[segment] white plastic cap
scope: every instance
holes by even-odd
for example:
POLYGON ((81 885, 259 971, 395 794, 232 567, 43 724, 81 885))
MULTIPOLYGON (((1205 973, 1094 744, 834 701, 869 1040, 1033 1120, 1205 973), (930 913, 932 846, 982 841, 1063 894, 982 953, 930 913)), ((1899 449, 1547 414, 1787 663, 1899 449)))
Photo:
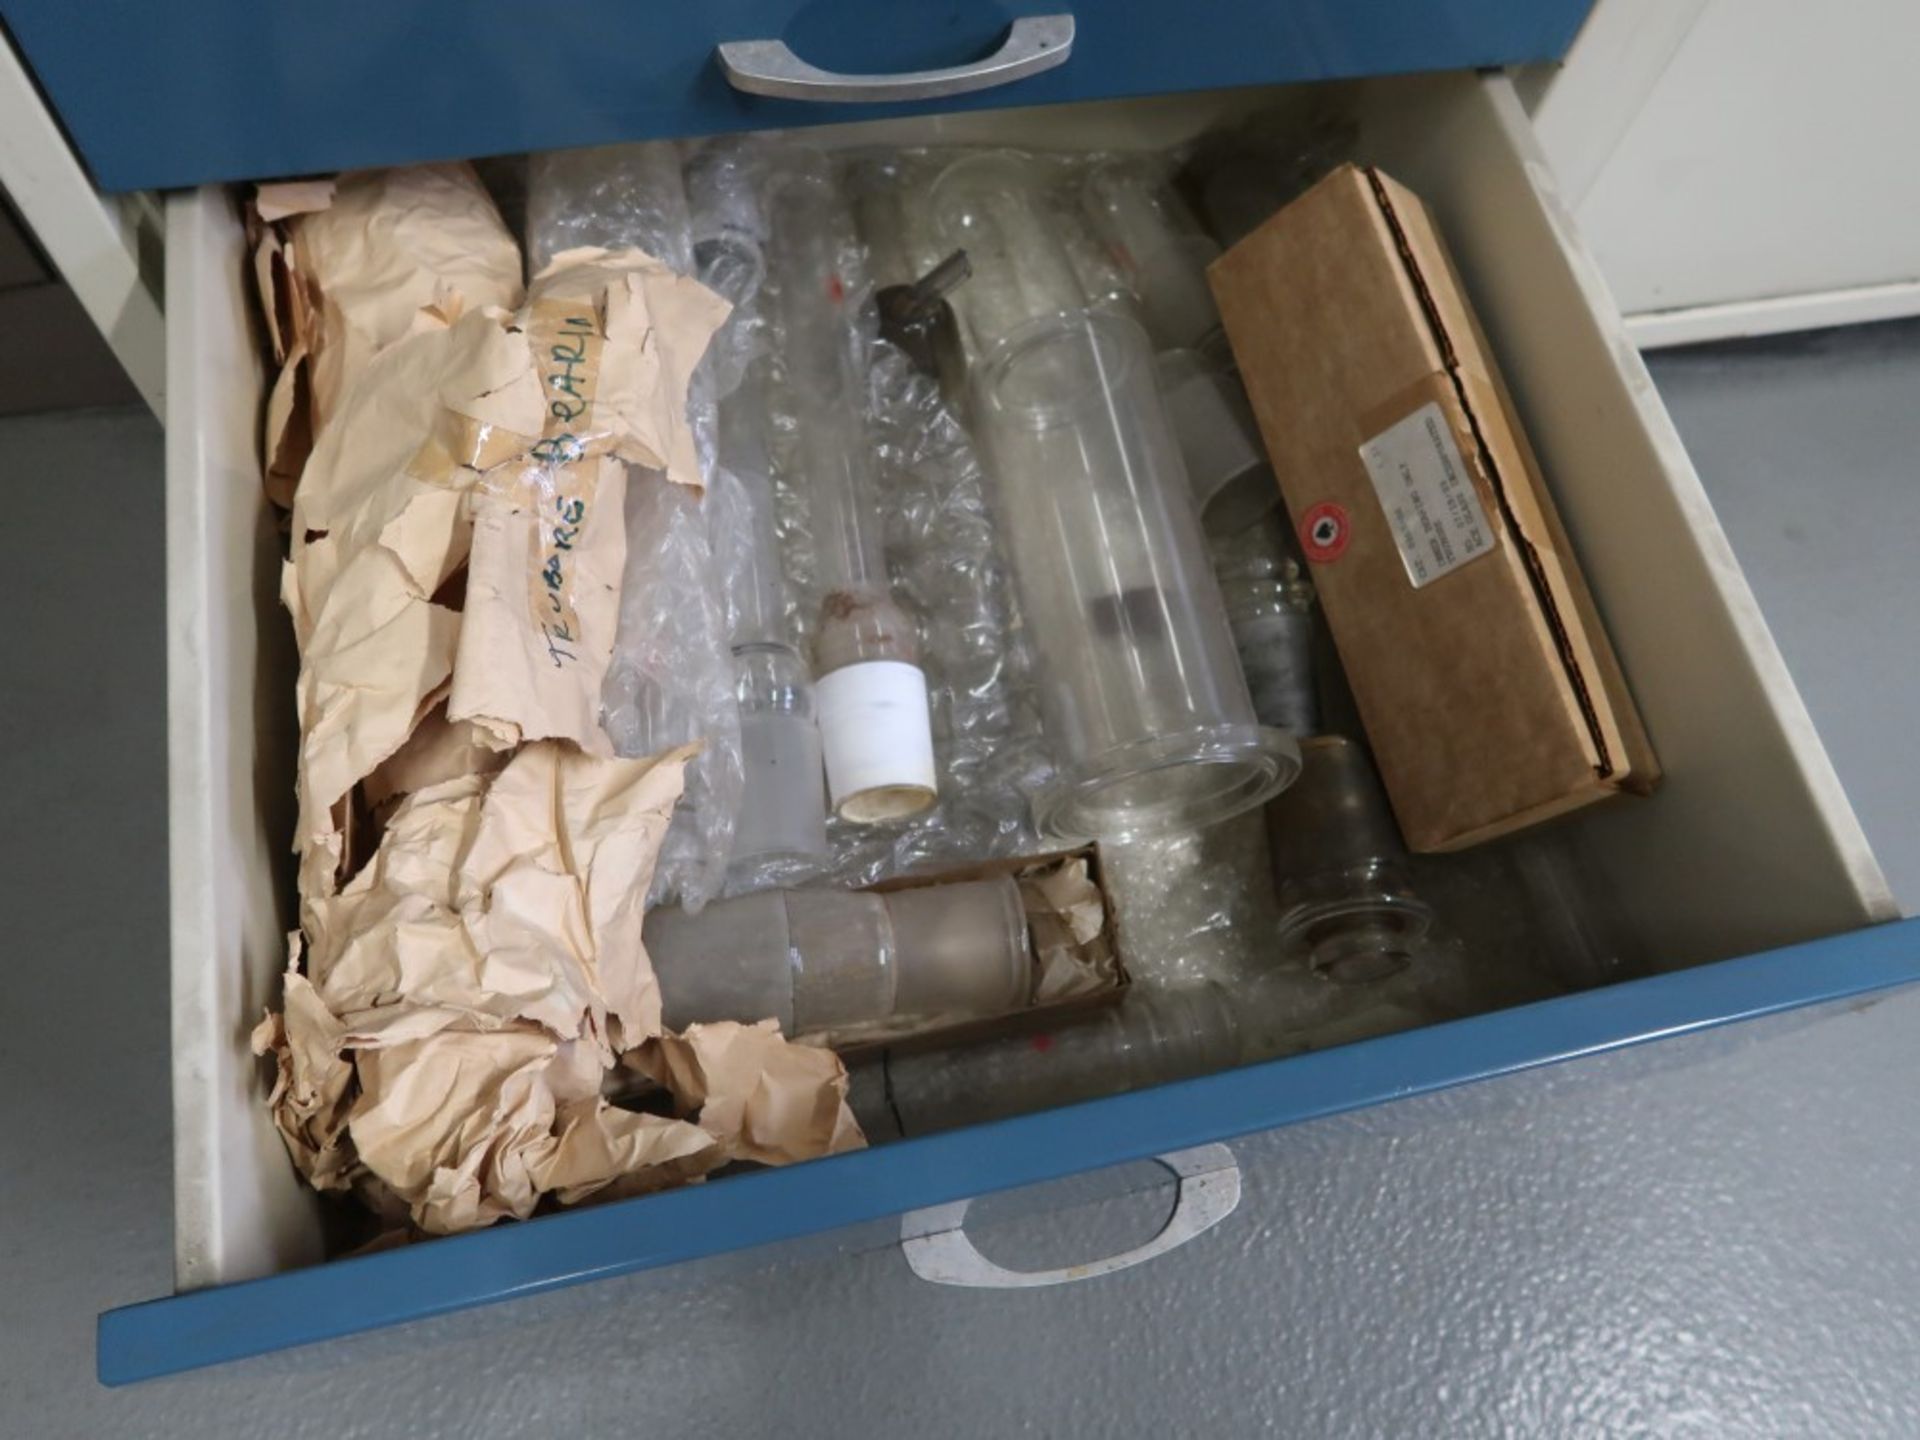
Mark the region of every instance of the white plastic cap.
POLYGON ((932 806, 938 796, 929 704, 924 673, 918 666, 899 661, 862 661, 821 676, 814 689, 831 805, 845 819, 862 824, 907 818, 932 806))

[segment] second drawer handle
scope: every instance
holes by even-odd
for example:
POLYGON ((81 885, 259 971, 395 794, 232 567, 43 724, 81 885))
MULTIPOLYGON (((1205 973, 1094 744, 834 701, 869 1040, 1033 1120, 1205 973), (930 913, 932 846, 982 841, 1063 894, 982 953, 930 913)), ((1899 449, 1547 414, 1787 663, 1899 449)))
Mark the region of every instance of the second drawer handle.
POLYGON ((963 1229, 970 1200, 962 1200, 910 1213, 902 1219, 902 1249, 915 1276, 934 1283, 981 1288, 1037 1288, 1088 1279, 1122 1270, 1160 1256, 1212 1228, 1233 1213, 1241 1196, 1240 1175, 1232 1151, 1223 1144, 1210 1144, 1153 1157, 1179 1178, 1175 1208, 1158 1235, 1134 1249, 1083 1264, 1043 1271, 1014 1271, 998 1265, 980 1253, 963 1229))
POLYGON ((1002 46, 991 55, 970 64, 941 69, 874 75, 845 74, 820 69, 800 59, 784 41, 764 39, 721 43, 717 48, 717 61, 731 86, 750 94, 823 102, 890 102, 936 99, 1005 85, 1058 66, 1069 59, 1076 27, 1071 13, 1015 19, 1002 46))

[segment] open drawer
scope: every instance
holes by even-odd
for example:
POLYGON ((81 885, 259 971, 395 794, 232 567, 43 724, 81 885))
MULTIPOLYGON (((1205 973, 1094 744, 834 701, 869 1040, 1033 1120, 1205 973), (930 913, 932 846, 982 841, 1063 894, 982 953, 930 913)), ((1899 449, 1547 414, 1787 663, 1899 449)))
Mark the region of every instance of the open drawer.
POLYGON ((264 383, 237 203, 212 187, 170 201, 168 514, 177 1296, 104 1315, 99 1340, 102 1379, 125 1381, 524 1293, 848 1225, 1574 1056, 1920 978, 1920 931, 1906 925, 1855 933, 1896 916, 1892 900, 1708 502, 1598 275, 1570 228, 1509 83, 1501 76, 1452 75, 1357 82, 1333 92, 1234 92, 880 122, 817 132, 828 141, 1009 141, 1040 146, 1167 147, 1241 110, 1299 102, 1346 107, 1361 126, 1363 152, 1431 203, 1502 364, 1670 778, 1658 796, 1590 813, 1581 839, 1667 973, 1555 1000, 1018 1119, 333 1263, 314 1199, 296 1178, 262 1103, 266 1085, 245 1037, 278 985, 290 899, 292 642, 277 600, 279 539, 259 482, 257 421, 264 383))

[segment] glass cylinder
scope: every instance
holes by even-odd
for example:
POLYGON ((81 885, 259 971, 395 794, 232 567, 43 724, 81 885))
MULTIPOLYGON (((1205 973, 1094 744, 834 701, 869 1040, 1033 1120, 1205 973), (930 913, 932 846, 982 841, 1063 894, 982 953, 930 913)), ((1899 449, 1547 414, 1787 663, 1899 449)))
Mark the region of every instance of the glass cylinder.
POLYGON ((1432 927, 1433 911, 1412 891, 1398 830, 1365 748, 1343 736, 1316 736, 1301 743, 1302 768, 1297 782, 1266 811, 1281 914, 1278 936, 1282 958, 1343 985, 1379 981, 1406 968, 1422 951, 1432 927))
POLYGON ((1011 1036, 973 1046, 908 1054, 889 1052, 883 1061, 857 1068, 849 1099, 869 1135, 921 1135, 1207 1073, 1236 1063, 1240 1041, 1233 1007, 1225 990, 1205 984, 1149 993, 1129 993, 1121 1003, 1048 1031, 1011 1036), (885 1067, 880 1084, 861 1075, 885 1067))
POLYGON ((1239 658, 1259 721, 1299 737, 1320 733, 1321 723, 1316 663, 1320 637, 1313 588, 1298 562, 1290 556, 1277 510, 1232 538, 1214 537, 1210 544, 1239 658))
POLYGON ((1099 164, 1083 179, 1081 198, 1095 232, 1129 282, 1155 350, 1221 346, 1221 320, 1205 276, 1206 267, 1221 251, 1172 187, 1170 165, 1160 157, 1124 157, 1099 164))
POLYGON ((898 960, 884 896, 870 893, 824 890, 793 890, 784 892, 794 1034, 812 1034, 885 1020, 894 1014, 898 960))
POLYGON ((673 1030, 696 1022, 779 1020, 785 1035, 827 1035, 895 1024, 899 1027, 1001 1016, 1030 1004, 1035 967, 1018 885, 1010 876, 982 880, 911 887, 887 893, 817 889, 768 890, 717 902, 695 916, 676 908, 658 908, 646 916, 645 943, 661 988, 664 1022, 673 1030))
POLYGON ((873 447, 867 433, 858 313, 859 256, 851 225, 823 160, 798 160, 781 178, 774 203, 772 269, 787 384, 798 424, 798 451, 816 543, 822 597, 814 651, 819 721, 832 806, 847 821, 872 823, 902 819, 930 809, 937 797, 930 711, 915 619, 892 596, 884 554, 882 521, 873 474, 873 447))
POLYGON ((1019 884, 1009 876, 985 881, 908 887, 884 895, 899 960, 894 1009, 896 1017, 940 1018, 1003 1014, 1029 1005, 1035 976, 1019 884))
POLYGON ((1259 804, 1285 785, 1298 763, 1291 740, 1257 725, 1141 329, 1123 317, 1086 309, 1065 259, 1042 223, 1030 175, 1013 156, 956 163, 934 186, 935 215, 948 239, 967 244, 976 274, 954 297, 975 344, 974 407, 997 484, 996 506, 1036 653, 1034 677, 1060 778, 1035 806, 1038 825, 1054 838, 1121 840, 1203 826, 1259 804))

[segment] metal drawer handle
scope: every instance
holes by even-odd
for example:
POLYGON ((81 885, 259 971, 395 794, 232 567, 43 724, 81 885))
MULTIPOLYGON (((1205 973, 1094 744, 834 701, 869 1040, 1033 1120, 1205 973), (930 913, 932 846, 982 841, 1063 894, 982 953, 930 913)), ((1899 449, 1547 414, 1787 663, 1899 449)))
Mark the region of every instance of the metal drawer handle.
POLYGON ((1076 28, 1071 13, 1015 19, 1000 50, 978 62, 950 68, 879 75, 856 75, 825 71, 801 60, 783 40, 726 41, 716 48, 718 62, 731 86, 746 93, 821 102, 874 102, 936 99, 1005 85, 1058 66, 1069 58, 1076 28))
POLYGON ((1094 1278, 1138 1265, 1184 1244, 1226 1219, 1238 1205, 1241 1196, 1240 1175, 1231 1149, 1218 1143, 1153 1157, 1179 1178, 1175 1207, 1161 1231, 1146 1243, 1125 1252, 1083 1264, 1045 1271, 1015 1271, 1002 1267, 981 1254, 963 1231, 969 1199, 908 1213, 902 1220, 902 1249, 914 1274, 926 1281, 950 1285, 991 1288, 1035 1288, 1094 1278))

